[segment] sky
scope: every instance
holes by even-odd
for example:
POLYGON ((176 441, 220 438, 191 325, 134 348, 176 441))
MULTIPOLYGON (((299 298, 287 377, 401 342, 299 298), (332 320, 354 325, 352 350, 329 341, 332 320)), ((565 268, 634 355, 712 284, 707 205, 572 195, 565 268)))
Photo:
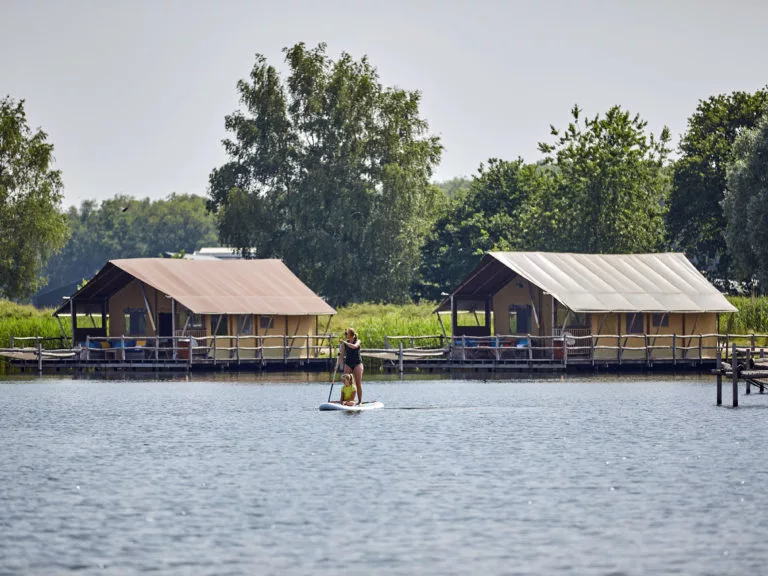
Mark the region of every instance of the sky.
POLYGON ((65 186, 65 206, 121 194, 158 199, 175 192, 205 195, 210 171, 228 160, 220 142, 226 135, 224 117, 239 107, 236 82, 248 76, 257 52, 285 72, 282 49, 303 41, 310 47, 324 41, 332 58, 345 51, 357 59, 367 54, 384 85, 422 92, 421 114, 445 148, 435 181, 473 175, 488 158, 539 160, 538 142, 551 140, 549 125, 566 126, 574 103, 593 116, 617 104, 648 121, 648 129, 657 135, 666 124, 671 130, 675 147, 700 99, 739 90, 752 92, 768 85, 768 33, 768 3, 763 0, 507 0, 325 0, 321 2, 289 0, 0 0, 0 95, 24 100, 29 124, 48 133, 65 186))

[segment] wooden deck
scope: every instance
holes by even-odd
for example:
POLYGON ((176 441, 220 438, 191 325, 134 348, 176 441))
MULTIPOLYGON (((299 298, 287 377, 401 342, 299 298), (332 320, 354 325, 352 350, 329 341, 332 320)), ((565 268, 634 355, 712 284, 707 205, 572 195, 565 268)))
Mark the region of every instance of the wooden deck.
MULTIPOLYGON (((561 373, 567 371, 658 371, 703 370, 716 368, 718 355, 726 361, 735 341, 749 342, 740 346, 750 349, 754 358, 765 354, 765 349, 756 346, 756 340, 766 335, 700 334, 682 336, 668 335, 669 343, 660 342, 660 338, 643 335, 608 335, 561 338, 530 335, 510 337, 501 336, 447 339, 441 336, 388 337, 384 349, 363 349, 362 353, 370 369, 403 374, 407 372, 446 372, 561 373)), ((43 339, 15 339, 14 343, 26 346, 0 350, 1 355, 22 372, 179 371, 261 371, 270 370, 331 371, 338 351, 331 343, 339 339, 326 335, 249 337, 250 346, 244 346, 238 338, 230 336, 162 339, 149 338, 138 341, 134 338, 89 339, 85 347, 46 349, 43 339), (115 347, 101 348, 100 343, 107 340, 115 347)))

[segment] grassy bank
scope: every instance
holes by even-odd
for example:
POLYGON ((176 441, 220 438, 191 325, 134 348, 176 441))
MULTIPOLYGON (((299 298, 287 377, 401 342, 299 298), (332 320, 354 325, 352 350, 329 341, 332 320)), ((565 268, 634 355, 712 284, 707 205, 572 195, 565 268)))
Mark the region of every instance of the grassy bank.
MULTIPOLYGON (((749 334, 753 333, 768 334, 768 296, 754 298, 750 297, 729 297, 728 299, 739 311, 734 316, 733 321, 728 331, 737 334, 749 334)), ((721 316, 721 331, 725 332, 728 325, 728 315, 721 316)))
MULTIPOLYGON (((18 304, 4 300, 0 300, 0 348, 10 347, 10 337, 31 337, 35 336, 57 338, 61 336, 61 329, 56 319, 51 316, 53 309, 38 309, 32 306, 18 304)), ((64 325, 65 330, 69 331, 67 325, 64 325)))
POLYGON ((331 322, 330 329, 332 333, 339 334, 343 332, 345 328, 352 327, 357 331, 363 344, 367 348, 384 348, 384 336, 392 336, 405 335, 411 336, 422 335, 440 335, 442 331, 436 314, 432 313, 437 304, 429 303, 401 305, 381 304, 358 304, 337 308, 338 313, 331 322))

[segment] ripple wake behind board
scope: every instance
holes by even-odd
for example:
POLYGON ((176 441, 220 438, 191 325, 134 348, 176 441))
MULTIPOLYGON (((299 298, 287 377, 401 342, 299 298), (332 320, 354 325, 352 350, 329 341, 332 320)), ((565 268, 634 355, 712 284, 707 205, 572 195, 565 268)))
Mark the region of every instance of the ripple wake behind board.
POLYGON ((319 410, 324 411, 338 410, 355 412, 383 408, 384 404, 379 401, 373 401, 371 402, 364 402, 360 405, 354 405, 350 406, 337 403, 332 403, 330 402, 324 403, 319 406, 319 410))

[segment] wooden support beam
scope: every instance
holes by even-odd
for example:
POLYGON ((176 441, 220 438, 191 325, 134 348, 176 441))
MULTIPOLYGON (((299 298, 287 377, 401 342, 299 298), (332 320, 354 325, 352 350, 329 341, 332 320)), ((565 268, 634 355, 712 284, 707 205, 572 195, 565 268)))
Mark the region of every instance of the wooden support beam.
POLYGON ((732 363, 732 407, 738 407, 738 382, 739 372, 738 368, 736 343, 732 344, 732 357, 731 355, 732 363))

